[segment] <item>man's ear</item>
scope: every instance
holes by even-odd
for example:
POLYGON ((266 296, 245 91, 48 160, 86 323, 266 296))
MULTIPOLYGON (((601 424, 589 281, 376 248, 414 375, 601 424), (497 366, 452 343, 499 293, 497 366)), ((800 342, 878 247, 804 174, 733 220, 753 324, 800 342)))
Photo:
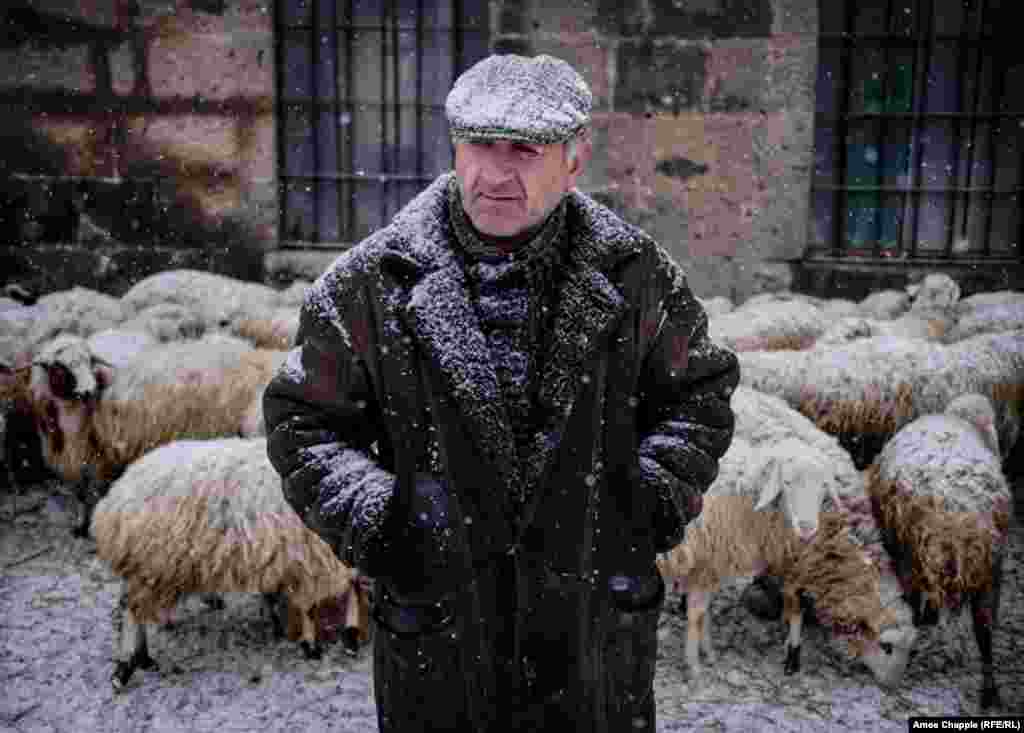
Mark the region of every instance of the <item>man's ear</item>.
POLYGON ((585 170, 590 160, 592 153, 592 137, 590 131, 588 130, 580 133, 576 141, 576 154, 574 158, 570 163, 569 178, 569 188, 574 187, 578 178, 585 170))

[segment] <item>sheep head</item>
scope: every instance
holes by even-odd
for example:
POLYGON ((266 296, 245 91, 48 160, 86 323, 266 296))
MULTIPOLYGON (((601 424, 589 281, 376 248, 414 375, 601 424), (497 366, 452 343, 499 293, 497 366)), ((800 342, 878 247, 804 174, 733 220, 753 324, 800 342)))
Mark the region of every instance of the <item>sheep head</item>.
POLYGON ((826 497, 837 499, 832 473, 824 462, 808 454, 808 444, 794 438, 787 438, 773 446, 770 453, 762 453, 751 474, 753 484, 761 487, 754 509, 759 511, 767 509, 780 511, 802 540, 806 542, 812 541, 818 531, 820 514, 826 497))
POLYGON ((61 458, 69 445, 68 436, 79 436, 88 429, 90 415, 94 412, 97 402, 112 379, 113 371, 111 366, 95 356, 84 339, 62 333, 38 350, 32 360, 28 391, 33 402, 37 429, 43 448, 43 457, 48 466, 67 480, 77 480, 77 476, 68 476, 63 468, 67 468, 61 458))
POLYGON ((889 688, 897 686, 900 682, 906 669, 912 649, 916 641, 918 633, 914 626, 909 626, 890 628, 883 631, 878 635, 877 641, 869 641, 864 644, 860 657, 864 664, 869 668, 879 685, 889 688))

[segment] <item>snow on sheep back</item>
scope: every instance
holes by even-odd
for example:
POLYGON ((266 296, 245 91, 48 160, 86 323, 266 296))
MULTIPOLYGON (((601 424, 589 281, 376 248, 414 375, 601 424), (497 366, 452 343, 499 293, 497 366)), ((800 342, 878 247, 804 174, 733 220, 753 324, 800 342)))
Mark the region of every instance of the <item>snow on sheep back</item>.
POLYGON ((354 572, 339 561, 330 546, 306 526, 284 497, 280 477, 269 461, 265 438, 229 438, 206 441, 177 441, 157 448, 130 465, 95 508, 91 527, 99 555, 123 581, 119 638, 115 639, 116 662, 113 680, 116 687, 124 686, 136 668, 150 665, 145 625, 157 621, 186 594, 229 592, 282 593, 288 598, 289 628, 297 631, 307 656, 319 656, 313 614, 318 605, 346 594, 352 599, 354 572))

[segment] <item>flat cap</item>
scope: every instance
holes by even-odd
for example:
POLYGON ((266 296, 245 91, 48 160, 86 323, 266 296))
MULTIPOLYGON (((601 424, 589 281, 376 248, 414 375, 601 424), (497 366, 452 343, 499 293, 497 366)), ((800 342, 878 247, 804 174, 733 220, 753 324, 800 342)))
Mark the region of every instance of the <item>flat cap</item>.
POLYGON ((589 121, 593 95, 583 78, 566 61, 547 55, 528 57, 506 54, 489 56, 468 69, 457 79, 446 99, 446 113, 452 138, 456 140, 488 140, 501 139, 538 144, 550 144, 563 142, 578 134, 589 121))

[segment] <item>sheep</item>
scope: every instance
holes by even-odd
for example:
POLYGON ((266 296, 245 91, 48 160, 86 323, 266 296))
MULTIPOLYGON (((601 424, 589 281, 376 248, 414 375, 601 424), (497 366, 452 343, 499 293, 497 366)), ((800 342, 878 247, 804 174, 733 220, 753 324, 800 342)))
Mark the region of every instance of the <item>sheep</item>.
POLYGON ((291 348, 298 330, 299 320, 299 310, 295 308, 281 308, 261 318, 240 319, 232 325, 232 333, 248 341, 258 348, 285 350, 291 348))
POLYGON ((120 299, 127 317, 132 317, 147 307, 162 303, 171 303, 187 307, 199 317, 207 330, 229 328, 233 322, 240 318, 249 318, 272 311, 278 307, 282 296, 271 287, 260 283, 245 281, 210 272, 188 269, 176 269, 157 273, 142 280, 131 287, 120 299))
POLYGON ((816 610, 835 633, 849 639, 849 648, 871 671, 881 686, 895 686, 903 676, 916 633, 912 626, 902 624, 883 593, 878 565, 851 539, 843 517, 837 512, 823 512, 820 529, 809 543, 800 541, 787 523, 782 512, 773 508, 756 510, 752 496, 736 495, 706 495, 701 514, 688 525, 685 541, 657 559, 660 572, 667 578, 682 582, 687 587, 687 625, 686 662, 695 678, 701 675, 700 651, 712 662, 715 656, 711 643, 707 611, 713 594, 725 578, 746 576, 764 571, 783 579, 783 617, 789 628, 785 646, 784 674, 799 672, 803 616, 801 592, 811 594, 816 610))
POLYGON ((973 630, 982 660, 982 687, 979 701, 983 710, 1000 703, 993 672, 992 637, 997 621, 1003 559, 1008 532, 1011 496, 1001 468, 994 410, 988 396, 970 392, 953 399, 942 413, 922 415, 899 430, 887 443, 869 470, 869 493, 912 604, 916 624, 936 622, 938 609, 959 610, 968 599, 972 608, 973 630))
POLYGON ((264 388, 282 362, 286 352, 258 350, 237 339, 216 335, 193 342, 174 342, 154 347, 116 371, 95 357, 85 340, 65 334, 41 349, 33 361, 28 388, 20 393, 20 411, 27 411, 37 427, 44 465, 64 481, 72 485, 82 505, 82 522, 73 530, 78 537, 85 534, 92 506, 126 466, 151 448, 178 438, 206 438, 263 433, 260 406, 264 388))
POLYGON ((758 296, 736 309, 709 319, 709 333, 713 340, 737 351, 782 350, 797 350, 809 347, 828 326, 830 322, 814 302, 803 298, 780 300, 771 296, 758 296))
POLYGON ((778 396, 814 421, 821 429, 838 437, 860 468, 866 468, 889 436, 918 415, 940 411, 957 395, 971 390, 988 394, 997 405, 997 429, 1003 450, 1009 452, 1020 430, 1019 405, 1024 398, 1024 330, 986 333, 951 345, 893 338, 870 338, 833 347, 786 353, 748 352, 738 354, 742 384, 778 396))
POLYGON ((32 350, 61 333, 70 333, 86 337, 98 331, 118 325, 124 318, 125 314, 120 301, 115 297, 77 286, 67 290, 54 292, 41 297, 33 308, 40 309, 42 316, 33 322, 25 337, 25 349, 32 350))
POLYGON ((905 290, 886 289, 869 294, 859 302, 858 307, 861 316, 875 320, 888 320, 896 318, 907 311, 911 304, 911 295, 905 290))
POLYGON ((1000 291, 993 293, 979 293, 960 300, 956 307, 956 321, 943 338, 946 343, 954 343, 978 334, 999 331, 1024 329, 1024 293, 1013 291, 1000 291))
POLYGON ((97 554, 124 581, 115 622, 115 662, 111 680, 116 690, 124 687, 136 669, 152 667, 146 625, 159 621, 184 595, 200 593, 249 592, 286 595, 290 630, 297 630, 301 647, 309 659, 321 656, 312 614, 319 605, 343 595, 358 604, 353 571, 340 562, 329 545, 305 525, 284 497, 279 476, 269 461, 265 438, 227 438, 208 441, 177 441, 158 447, 130 465, 97 505, 91 523, 97 554))

